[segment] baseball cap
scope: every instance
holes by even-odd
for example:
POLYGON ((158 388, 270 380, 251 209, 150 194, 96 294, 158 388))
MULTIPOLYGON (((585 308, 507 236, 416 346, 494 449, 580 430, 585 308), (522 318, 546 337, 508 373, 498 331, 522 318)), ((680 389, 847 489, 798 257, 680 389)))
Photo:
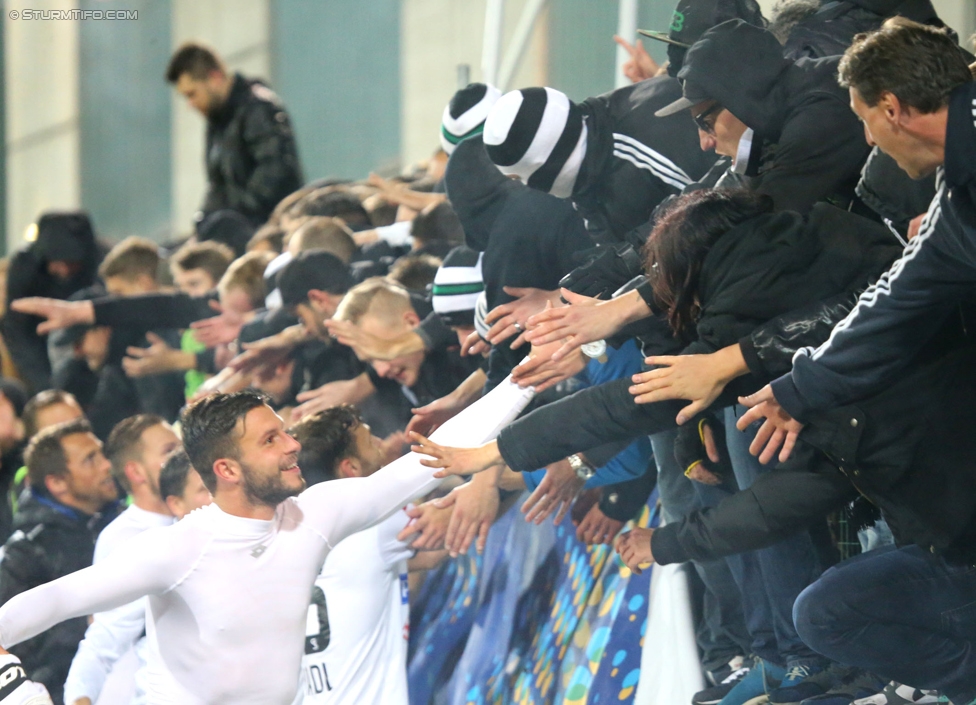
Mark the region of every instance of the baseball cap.
POLYGON ((671 103, 655 112, 655 117, 666 117, 708 101, 711 99, 702 88, 691 82, 685 81, 683 87, 683 97, 671 103))
POLYGON ((756 26, 765 27, 766 21, 756 0, 679 0, 672 16, 671 24, 667 32, 662 31, 638 29, 638 34, 669 44, 668 54, 669 62, 668 72, 672 76, 676 76, 682 65, 685 51, 689 48, 709 29, 730 19, 741 19, 756 26))

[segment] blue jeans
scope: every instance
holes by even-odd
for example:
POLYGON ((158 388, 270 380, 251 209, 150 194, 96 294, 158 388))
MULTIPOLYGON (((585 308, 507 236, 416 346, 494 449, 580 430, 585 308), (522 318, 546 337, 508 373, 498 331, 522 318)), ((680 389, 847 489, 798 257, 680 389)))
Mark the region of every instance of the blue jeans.
MULTIPOLYGON (((737 655, 747 655, 750 651, 750 638, 745 625, 739 589, 724 559, 706 561, 692 561, 693 566, 705 586, 702 622, 697 634, 697 641, 702 654, 703 667, 708 671, 721 667, 737 655)), ((694 483, 685 477, 674 456, 674 438, 677 431, 666 431, 650 437, 658 472, 658 490, 662 505, 662 514, 665 522, 673 522, 704 506, 695 490, 694 483)))
POLYGON ((794 609, 795 624, 802 639, 821 654, 839 662, 863 668, 885 678, 918 688, 938 690, 959 705, 964 705, 976 699, 976 565, 953 565, 915 545, 903 548, 885 547, 854 557, 828 570, 799 596, 794 609))
MULTIPOLYGON (((768 625, 775 636, 778 658, 767 658, 774 663, 790 666, 800 663, 823 661, 799 638, 793 620, 793 607, 797 596, 822 574, 820 560, 808 531, 802 531, 769 547, 741 555, 744 575, 741 587, 744 596, 748 596, 744 605, 747 623, 768 619, 768 625)), ((773 471, 774 464, 764 466, 748 450, 757 430, 752 426, 743 433, 736 429, 735 422, 745 411, 744 407, 737 405, 725 409, 726 440, 732 466, 739 488, 748 488, 764 473, 773 471)), ((766 658, 762 650, 756 650, 758 654, 766 658)), ((736 572, 734 559, 732 565, 736 572)))
MULTIPOLYGON (((773 624, 770 604, 756 552, 747 552, 729 556, 723 559, 738 588, 736 594, 741 596, 741 609, 744 617, 745 627, 750 639, 748 652, 776 664, 783 665, 773 624)), ((737 490, 735 486, 712 486, 694 482, 696 492, 701 498, 702 506, 713 506, 737 490)))

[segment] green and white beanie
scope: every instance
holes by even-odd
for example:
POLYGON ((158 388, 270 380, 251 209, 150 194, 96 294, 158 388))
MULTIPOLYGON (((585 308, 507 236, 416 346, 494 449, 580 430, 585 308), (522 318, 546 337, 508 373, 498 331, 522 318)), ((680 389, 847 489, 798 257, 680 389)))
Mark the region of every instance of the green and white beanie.
POLYGON ((444 259, 435 276, 432 288, 432 301, 433 309, 449 327, 471 327, 474 323, 475 309, 479 295, 485 290, 482 274, 482 254, 463 245, 451 250, 444 259))
POLYGON ((441 146, 449 156, 458 143, 469 138, 482 135, 485 120, 491 108, 501 96, 501 92, 491 84, 473 83, 456 92, 443 112, 440 136, 441 146))

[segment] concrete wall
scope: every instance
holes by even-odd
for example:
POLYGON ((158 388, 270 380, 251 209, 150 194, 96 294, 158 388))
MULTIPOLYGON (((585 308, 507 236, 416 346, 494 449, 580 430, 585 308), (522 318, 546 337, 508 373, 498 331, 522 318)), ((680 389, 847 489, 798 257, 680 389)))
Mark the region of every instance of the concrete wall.
POLYGON ((170 38, 171 12, 169 0, 80 0, 82 10, 138 12, 138 19, 130 21, 79 21, 79 105, 81 206, 90 213, 97 232, 102 237, 113 241, 135 234, 161 239, 167 239, 171 224, 170 130, 171 120, 170 89, 163 79, 163 70, 171 53, 170 38))
POLYGON ((310 181, 326 177, 365 178, 373 170, 397 170, 400 159, 400 18, 401 0, 331 0, 327 2, 309 2, 305 0, 272 0, 272 70, 275 87, 288 108, 295 131, 305 177, 310 181))
MULTIPOLYGON (((470 67, 470 82, 482 81, 481 63, 486 0, 403 0, 401 14, 401 84, 402 88, 401 129, 401 160, 404 165, 429 157, 439 145, 438 137, 442 110, 457 89, 457 66, 464 63, 470 67)), ((534 85, 545 85, 547 74, 546 18, 545 13, 538 23, 510 87, 515 88, 534 85)), ((504 19, 505 35, 502 47, 503 55, 527 0, 507 0, 504 19)))
POLYGON ((962 44, 972 51, 973 49, 972 42, 967 40, 976 32, 976 3, 972 0, 933 0, 933 4, 936 8, 944 22, 959 33, 962 44))
MULTIPOLYGON (((6 129, 5 142, 7 185, 6 229, 8 251, 20 249, 26 229, 41 211, 60 208, 77 208, 80 204, 79 162, 78 23, 71 21, 18 21, 9 19, 5 10, 3 17, 5 62, 4 79, 6 94, 6 129)), ((45 4, 44 9, 72 9, 77 5, 71 0, 58 0, 45 4)))

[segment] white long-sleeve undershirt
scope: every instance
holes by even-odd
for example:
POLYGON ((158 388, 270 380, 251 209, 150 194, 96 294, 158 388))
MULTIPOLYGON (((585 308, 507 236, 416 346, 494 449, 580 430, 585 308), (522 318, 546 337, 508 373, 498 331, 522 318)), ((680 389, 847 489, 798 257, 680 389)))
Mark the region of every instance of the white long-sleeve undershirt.
MULTIPOLYGON (((144 665, 146 599, 142 599, 107 612, 95 614, 71 664, 64 687, 64 701, 70 704, 83 697, 96 701, 112 668, 135 645, 140 667, 144 665)), ((118 547, 146 530, 173 524, 173 517, 144 510, 133 504, 108 525, 100 534, 96 543, 93 562, 97 564, 118 547)), ((136 674, 136 693, 131 705, 145 705, 145 692, 142 674, 136 674)))
MULTIPOLYGON (((248 519, 226 514, 215 505, 198 510, 173 526, 148 530, 124 544, 98 564, 17 595, 0 608, 0 642, 6 649, 70 618, 106 611, 148 595, 147 627, 149 704, 186 705, 230 703, 237 705, 288 705, 298 698, 306 616, 313 583, 329 550, 344 538, 380 522, 409 501, 430 491, 439 483, 415 454, 406 455, 368 478, 343 479, 320 484, 279 505, 272 521, 248 519)), ((447 423, 433 436, 437 442, 459 446, 477 445, 490 440, 523 409, 533 395, 507 381, 447 423)))

